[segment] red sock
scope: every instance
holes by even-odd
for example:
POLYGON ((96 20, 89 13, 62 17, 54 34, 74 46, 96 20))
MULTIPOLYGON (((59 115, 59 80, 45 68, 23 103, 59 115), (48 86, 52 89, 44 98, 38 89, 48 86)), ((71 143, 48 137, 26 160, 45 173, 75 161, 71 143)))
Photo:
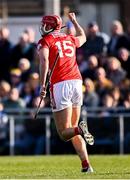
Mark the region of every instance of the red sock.
POLYGON ((80 131, 79 127, 75 127, 74 130, 75 135, 80 135, 81 133, 81 129, 80 131))
POLYGON ((82 168, 86 168, 90 165, 89 164, 87 160, 83 160, 82 163, 82 168))

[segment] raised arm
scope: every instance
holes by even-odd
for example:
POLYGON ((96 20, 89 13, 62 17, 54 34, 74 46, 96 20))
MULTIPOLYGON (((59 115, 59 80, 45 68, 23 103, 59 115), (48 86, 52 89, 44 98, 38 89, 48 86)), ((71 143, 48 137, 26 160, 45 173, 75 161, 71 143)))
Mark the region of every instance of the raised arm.
POLYGON ((83 45, 86 41, 86 37, 85 33, 83 29, 79 24, 77 21, 75 14, 76 13, 69 13, 69 17, 73 24, 75 28, 76 32, 76 36, 79 40, 79 47, 83 45))

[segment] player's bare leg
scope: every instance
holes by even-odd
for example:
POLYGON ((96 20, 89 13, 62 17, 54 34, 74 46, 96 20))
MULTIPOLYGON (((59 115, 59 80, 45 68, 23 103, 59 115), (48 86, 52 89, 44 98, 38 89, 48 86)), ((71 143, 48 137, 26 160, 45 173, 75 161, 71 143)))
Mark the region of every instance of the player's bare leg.
MULTIPOLYGON (((88 154, 86 148, 86 144, 84 140, 81 136, 82 135, 78 135, 74 137, 73 136, 72 141, 73 145, 81 160, 81 161, 85 159, 87 159, 87 161, 89 161, 88 158, 88 154)), ((80 116, 80 109, 82 108, 78 107, 74 107, 72 112, 72 116, 71 121, 73 127, 77 127, 78 125, 79 120, 80 116)))
MULTIPOLYGON (((77 153, 78 154, 81 161, 83 170, 86 170, 88 173, 88 170, 91 172, 93 171, 90 165, 89 158, 88 159, 88 154, 85 141, 84 140, 82 137, 83 136, 78 135, 76 137, 75 135, 72 139, 72 143, 77 153), (91 168, 89 169, 87 168, 91 168)), ((78 125, 79 119, 80 117, 81 107, 79 106, 75 107, 73 107, 72 114, 72 119, 71 117, 72 125, 73 127, 77 127, 78 125)))
POLYGON ((85 142, 83 138, 81 136, 79 131, 78 133, 79 128, 78 127, 78 123, 80 115, 80 107, 75 108, 69 107, 65 109, 61 111, 55 112, 53 113, 54 115, 55 122, 57 130, 60 136, 64 141, 68 141, 68 140, 72 139, 72 142, 75 149, 81 160, 82 164, 82 168, 86 169, 88 173, 89 163, 88 155, 85 142))
POLYGON ((52 113, 54 114, 55 123, 56 125, 57 131, 59 135, 64 141, 68 141, 69 140, 73 137, 75 136, 75 130, 76 129, 72 128, 71 122, 72 112, 72 107, 69 107, 65 109, 57 112, 52 113))

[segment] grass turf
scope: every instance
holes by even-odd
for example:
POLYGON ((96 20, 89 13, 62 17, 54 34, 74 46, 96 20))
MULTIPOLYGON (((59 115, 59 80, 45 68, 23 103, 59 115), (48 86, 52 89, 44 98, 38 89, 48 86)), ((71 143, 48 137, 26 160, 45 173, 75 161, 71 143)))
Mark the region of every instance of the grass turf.
POLYGON ((90 156, 90 160, 92 165, 94 169, 94 173, 88 174, 84 173, 86 174, 80 172, 80 162, 77 156, 75 155, 62 155, 58 156, 24 156, 4 157, 0 157, 0 179, 54 179, 109 179, 130 179, 130 156, 115 156, 117 155, 109 156, 110 155, 98 156, 99 155, 90 156))

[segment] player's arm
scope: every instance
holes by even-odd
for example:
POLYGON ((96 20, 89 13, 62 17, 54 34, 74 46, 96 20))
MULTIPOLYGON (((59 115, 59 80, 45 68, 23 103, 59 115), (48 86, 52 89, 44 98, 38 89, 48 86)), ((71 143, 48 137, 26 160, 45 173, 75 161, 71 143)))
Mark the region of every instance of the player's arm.
POLYGON ((75 14, 76 13, 69 13, 69 17, 73 24, 75 28, 76 32, 76 36, 79 40, 79 47, 83 45, 86 41, 86 35, 83 29, 79 24, 77 21, 75 14))
POLYGON ((40 78, 41 92, 41 96, 45 96, 45 92, 46 94, 45 89, 45 85, 48 72, 49 68, 49 58, 48 60, 49 54, 49 49, 45 48, 41 48, 39 51, 39 57, 40 61, 39 68, 40 78))

